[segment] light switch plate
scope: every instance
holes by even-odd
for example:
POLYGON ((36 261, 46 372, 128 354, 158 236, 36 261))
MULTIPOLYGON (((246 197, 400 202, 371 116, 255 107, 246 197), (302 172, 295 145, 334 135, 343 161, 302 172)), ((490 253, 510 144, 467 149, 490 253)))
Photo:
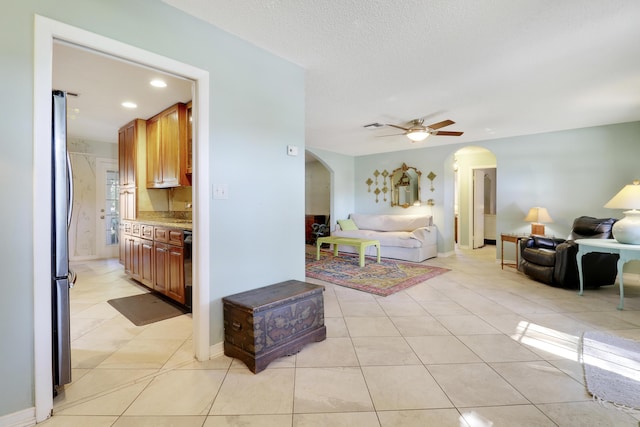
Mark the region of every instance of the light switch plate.
POLYGON ((216 199, 228 199, 229 197, 229 193, 228 184, 214 184, 213 187, 213 198, 216 199))
POLYGON ((290 156, 297 156, 298 154, 298 147, 293 145, 288 145, 287 148, 287 154, 290 156))

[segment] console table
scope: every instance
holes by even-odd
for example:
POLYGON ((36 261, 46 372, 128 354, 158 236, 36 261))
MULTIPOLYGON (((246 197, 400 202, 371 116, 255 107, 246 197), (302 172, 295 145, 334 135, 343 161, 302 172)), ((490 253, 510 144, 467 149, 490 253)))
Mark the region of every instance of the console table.
POLYGON ((623 267, 625 263, 634 260, 640 260, 640 245, 635 245, 619 243, 614 239, 577 239, 576 242, 578 245, 577 261, 580 284, 580 288, 579 295, 583 295, 583 275, 581 258, 584 254, 592 252, 619 254, 619 259, 617 263, 617 267, 620 290, 620 302, 617 308, 623 310, 624 293, 623 284, 623 267))

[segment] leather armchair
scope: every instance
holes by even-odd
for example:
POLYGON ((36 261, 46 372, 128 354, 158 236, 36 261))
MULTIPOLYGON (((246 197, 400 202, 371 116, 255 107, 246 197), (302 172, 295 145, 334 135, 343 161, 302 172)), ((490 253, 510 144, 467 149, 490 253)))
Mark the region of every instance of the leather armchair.
MULTIPOLYGON (((521 258, 519 270, 536 280, 553 286, 567 288, 579 288, 579 278, 576 257, 578 246, 574 240, 584 238, 594 239, 599 238, 606 239, 613 238, 611 230, 617 219, 611 218, 599 219, 585 216, 574 219, 572 231, 568 239, 550 238, 539 236, 534 236, 520 241, 520 250, 521 258)), ((614 283, 617 275, 617 254, 594 253, 583 255, 582 262, 585 288, 596 288, 600 286, 610 285, 614 283)))

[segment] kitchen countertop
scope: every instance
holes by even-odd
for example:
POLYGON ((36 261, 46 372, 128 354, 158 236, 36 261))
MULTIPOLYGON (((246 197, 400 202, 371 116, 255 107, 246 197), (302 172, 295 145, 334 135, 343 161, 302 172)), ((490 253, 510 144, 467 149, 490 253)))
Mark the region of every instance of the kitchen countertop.
POLYGON ((148 219, 126 220, 132 222, 136 222, 144 224, 162 226, 187 230, 193 230, 192 221, 188 220, 169 218, 156 218, 154 219, 148 219))

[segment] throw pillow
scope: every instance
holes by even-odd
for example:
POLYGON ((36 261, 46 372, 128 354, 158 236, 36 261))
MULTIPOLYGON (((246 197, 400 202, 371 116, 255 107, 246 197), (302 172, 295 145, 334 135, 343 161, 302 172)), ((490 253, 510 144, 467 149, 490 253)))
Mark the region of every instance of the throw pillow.
POLYGON ((338 220, 338 224, 339 224, 341 229, 345 231, 358 230, 358 228, 355 223, 352 219, 347 219, 343 220, 338 220))

